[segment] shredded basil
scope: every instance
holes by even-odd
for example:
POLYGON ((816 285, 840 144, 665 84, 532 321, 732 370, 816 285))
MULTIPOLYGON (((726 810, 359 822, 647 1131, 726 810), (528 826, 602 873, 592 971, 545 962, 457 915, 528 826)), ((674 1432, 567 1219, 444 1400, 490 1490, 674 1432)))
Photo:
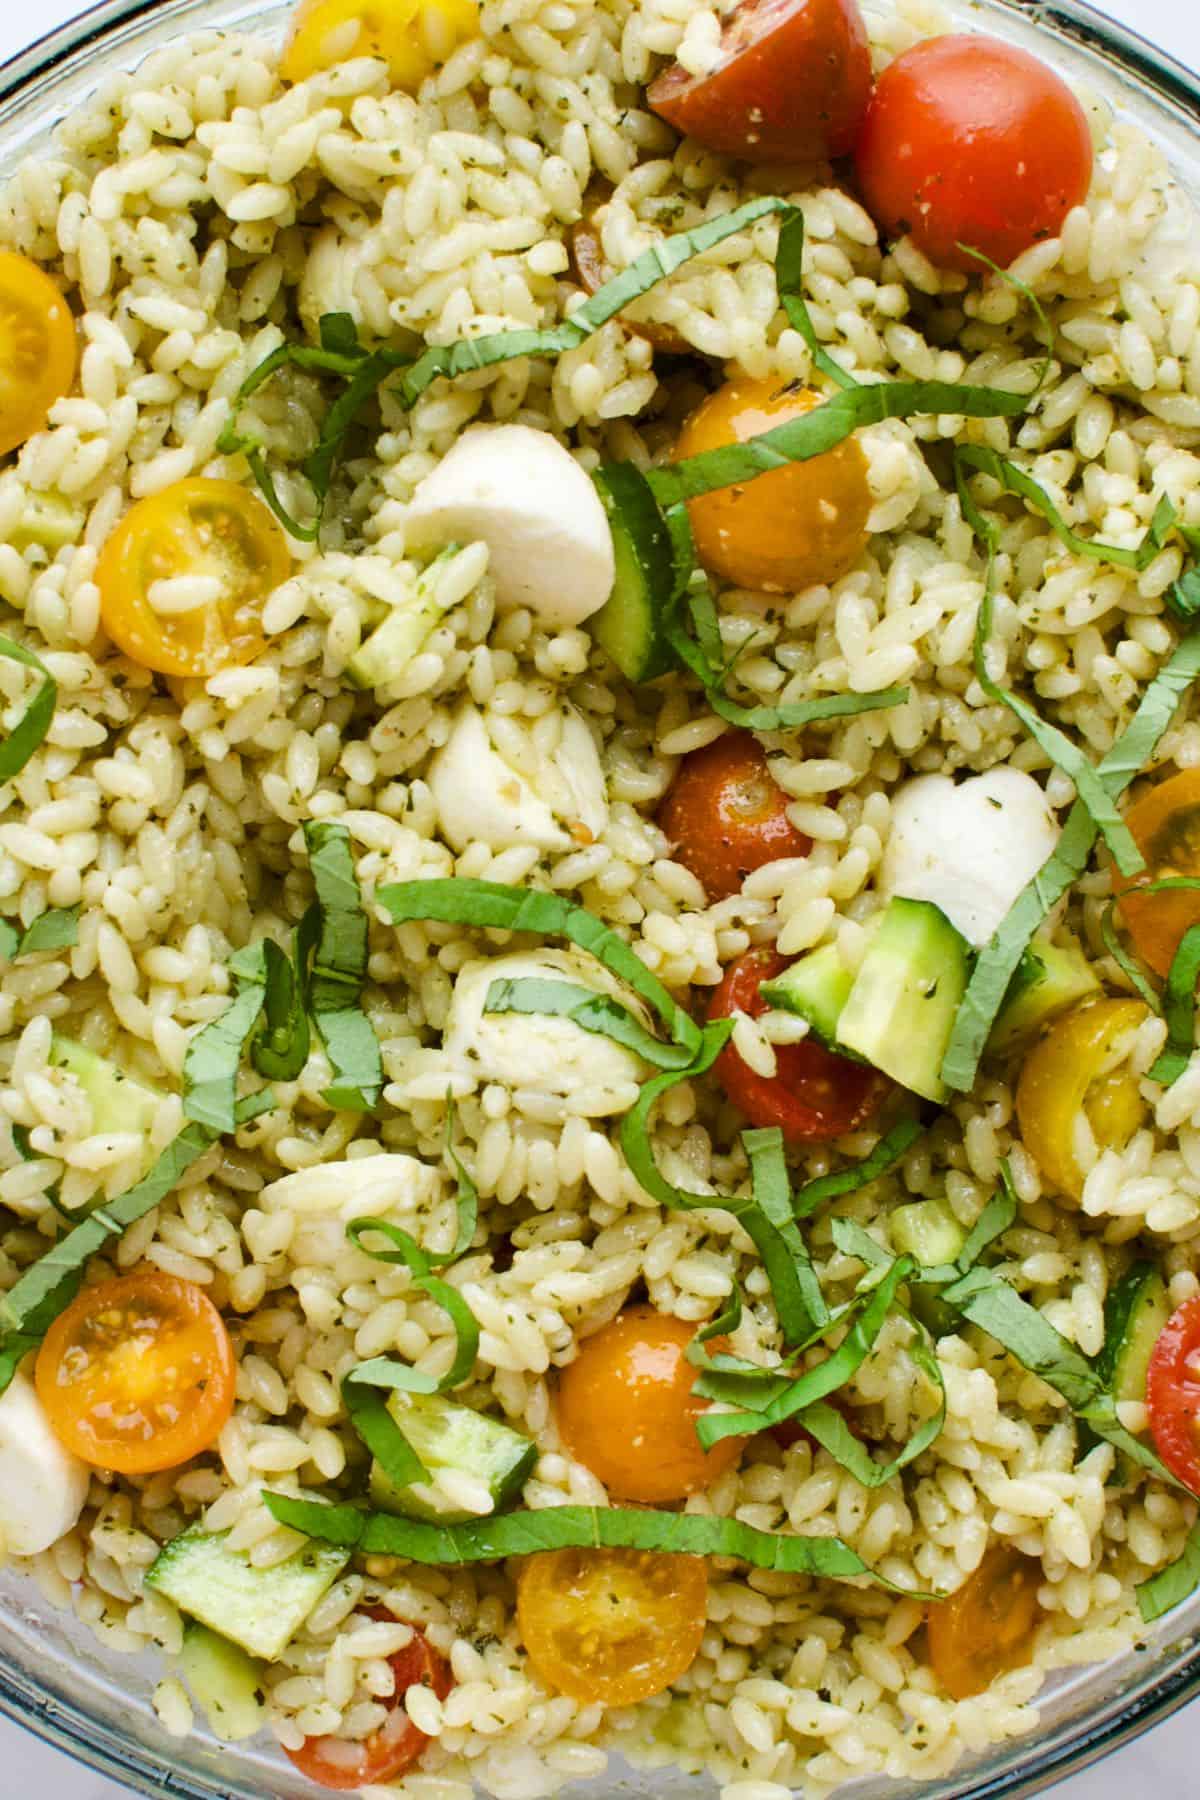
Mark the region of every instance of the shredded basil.
POLYGON ((1147 1623, 1152 1623, 1188 1599, 1200 1585, 1200 1519, 1190 1532, 1183 1552, 1177 1560, 1137 1587, 1136 1594, 1142 1618, 1147 1623))
POLYGON ((909 1355, 939 1396, 937 1408, 919 1427, 902 1449, 887 1463, 876 1462, 865 1445, 857 1438, 840 1412, 825 1401, 819 1401, 797 1414, 798 1423, 864 1487, 875 1488, 886 1485, 937 1440, 944 1427, 947 1408, 945 1385, 940 1365, 921 1328, 910 1318, 909 1325, 913 1335, 909 1348, 909 1355))
POLYGON ((1163 1014, 1168 1026, 1168 1038, 1164 1048, 1148 1072, 1149 1078, 1168 1088, 1186 1071, 1195 1049, 1195 1022, 1196 986, 1200 973, 1200 924, 1194 924, 1184 934, 1172 959, 1163 994, 1163 1014))
POLYGON ((928 1128, 918 1117, 908 1116, 898 1121, 879 1141, 875 1147, 865 1158, 843 1170, 815 1178, 799 1189, 794 1198, 794 1212, 798 1220, 809 1217, 831 1201, 859 1190, 893 1169, 928 1128))
POLYGON ((1106 905, 1101 916, 1101 935, 1106 951, 1118 965, 1124 975, 1139 997, 1156 1013, 1161 1013, 1162 1003, 1160 996, 1144 974, 1136 958, 1127 951, 1117 935, 1115 917, 1118 899, 1110 899, 1106 905))
POLYGON ((390 1385, 387 1381, 377 1382, 373 1378, 383 1368, 403 1369, 403 1365, 386 1363, 386 1359, 379 1358, 352 1369, 340 1385, 348 1416, 357 1434, 390 1481, 402 1488, 428 1479, 428 1471, 390 1413, 382 1391, 390 1385))
POLYGON ((1144 572, 1167 542, 1177 522, 1177 510, 1167 495, 1160 496, 1153 518, 1140 545, 1135 548, 1115 546, 1082 537, 1071 528, 1045 488, 1016 463, 985 446, 961 445, 956 448, 955 459, 961 472, 981 472, 997 482, 1005 491, 1022 499, 1047 522, 1063 544, 1073 553, 1100 563, 1121 567, 1136 573, 1144 572))
POLYGON ((376 1384, 421 1394, 442 1393, 460 1385, 472 1374, 478 1351, 480 1329, 468 1305, 456 1288, 433 1273, 434 1266, 442 1266, 448 1259, 433 1260, 401 1227, 380 1218, 361 1218, 347 1226, 347 1236, 354 1245, 375 1259, 408 1267, 416 1287, 430 1296, 450 1317, 456 1336, 456 1353, 451 1368, 440 1378, 382 1358, 353 1370, 355 1381, 371 1379, 362 1373, 367 1368, 385 1370, 387 1377, 376 1384), (366 1248, 361 1239, 367 1232, 382 1236, 395 1248, 390 1251, 366 1248))
MULTIPOLYGON (((1166 609, 1180 622, 1191 625, 1200 613, 1200 570, 1193 568, 1186 571, 1174 585, 1166 597, 1166 609)), ((1200 542, 1196 542, 1196 534, 1188 533, 1189 545, 1194 555, 1200 553, 1200 542)))
POLYGON ((307 1004, 336 1078, 323 1097, 335 1109, 366 1110, 377 1103, 384 1082, 379 1040, 361 1004, 368 959, 368 918, 363 906, 346 827, 337 821, 306 821, 304 832, 317 897, 314 928, 317 939, 305 980, 307 1004))
POLYGON ((67 909, 49 909, 41 913, 25 928, 9 920, 0 920, 0 959, 13 960, 36 953, 72 947, 78 943, 79 904, 67 909))
POLYGON ((235 1127, 237 1077, 243 1054, 263 1008, 263 990, 256 984, 250 984, 213 1020, 202 1028, 189 1042, 183 1068, 183 1104, 186 1117, 218 1133, 230 1133, 235 1127))
POLYGON ((250 1043, 251 1059, 257 1071, 269 1080, 290 1081, 298 1077, 307 1062, 310 1046, 309 1020, 305 1005, 303 970, 299 962, 299 936, 297 932, 297 959, 295 963, 272 939, 264 939, 261 946, 263 958, 263 1004, 262 1017, 250 1043))
POLYGON ((25 646, 6 636, 0 636, 0 656, 16 662, 41 674, 44 679, 14 729, 0 745, 0 783, 10 781, 23 769, 46 738, 57 704, 57 683, 39 657, 25 646))
POLYGON ((585 1031, 608 1037, 658 1069, 684 1069, 691 1062, 691 1054, 683 1045, 662 1043, 644 1028, 626 1009, 609 997, 570 982, 537 978, 507 978, 494 981, 486 994, 485 1013, 511 1013, 564 1017, 585 1031))

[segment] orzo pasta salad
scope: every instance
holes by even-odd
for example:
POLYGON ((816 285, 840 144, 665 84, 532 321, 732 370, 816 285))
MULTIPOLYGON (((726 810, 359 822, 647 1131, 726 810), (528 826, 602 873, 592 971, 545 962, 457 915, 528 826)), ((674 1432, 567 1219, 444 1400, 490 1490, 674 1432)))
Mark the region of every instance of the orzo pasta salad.
POLYGON ((924 0, 436 0, 300 0, 285 39, 217 33, 177 43, 98 91, 0 197, 0 1545, 114 1650, 162 1652, 155 1706, 169 1732, 272 1739, 316 1790, 401 1789, 436 1800, 534 1800, 623 1757, 713 1774, 729 1800, 822 1796, 861 1774, 932 1778, 978 1747, 1032 1730, 1048 1675, 1129 1649, 1200 1580, 1200 1061, 1194 1053, 1200 910, 1200 235, 1156 145, 1021 47, 954 26, 924 0))

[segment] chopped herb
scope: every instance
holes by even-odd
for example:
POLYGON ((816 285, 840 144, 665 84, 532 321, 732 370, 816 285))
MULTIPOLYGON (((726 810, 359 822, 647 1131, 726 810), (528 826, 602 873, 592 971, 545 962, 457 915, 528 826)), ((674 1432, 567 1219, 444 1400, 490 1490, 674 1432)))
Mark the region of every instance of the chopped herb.
POLYGON ((45 739, 55 712, 57 701, 57 683, 39 657, 25 646, 6 636, 0 635, 0 656, 16 662, 41 674, 44 678, 19 721, 7 738, 0 742, 0 783, 12 780, 26 765, 45 739))
POLYGON ((665 1044, 651 1034, 617 1001, 574 983, 542 978, 505 978, 493 982, 487 991, 484 1012, 564 1017, 585 1031, 605 1036, 636 1054, 650 1065, 662 1069, 685 1069, 691 1061, 691 1052, 680 1044, 665 1044))
POLYGON ((1181 1555, 1177 1560, 1137 1587, 1136 1594, 1142 1618, 1147 1623, 1152 1623, 1188 1599, 1200 1585, 1200 1520, 1193 1526, 1181 1555))
POLYGON ((323 1097, 335 1109, 366 1110, 377 1102, 384 1082, 379 1040, 362 1006, 362 990, 366 975, 368 951, 368 918, 363 906, 346 827, 338 822, 307 821, 304 830, 317 897, 306 933, 302 926, 301 945, 307 937, 316 939, 304 982, 307 1005, 334 1072, 334 1081, 323 1097))

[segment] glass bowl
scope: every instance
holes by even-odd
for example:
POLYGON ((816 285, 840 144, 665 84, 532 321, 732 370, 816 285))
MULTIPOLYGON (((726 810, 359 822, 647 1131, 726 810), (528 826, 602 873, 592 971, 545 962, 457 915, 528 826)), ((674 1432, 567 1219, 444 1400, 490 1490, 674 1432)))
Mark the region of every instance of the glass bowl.
MULTIPOLYGON (((127 1657, 106 1652, 77 1620, 48 1606, 31 1582, 7 1570, 0 1578, 0 1712, 88 1766, 155 1800, 311 1800, 315 1790, 269 1745, 222 1746, 200 1728, 184 1742, 169 1737, 149 1702, 162 1666, 156 1656, 127 1657)), ((870 1778, 842 1791, 851 1800, 993 1800, 999 1796, 1028 1796, 1087 1766, 1165 1718, 1200 1693, 1200 1601, 1200 1595, 1162 1621, 1146 1647, 1105 1664, 1052 1676, 1040 1698, 1041 1725, 1029 1735, 965 1759, 950 1776, 915 1784, 870 1778)), ((291 6, 275 0, 106 0, 0 69, 0 180, 25 156, 44 153, 54 126, 109 74, 136 66, 149 52, 190 31, 208 28, 281 28, 291 6)), ((952 8, 967 26, 990 29, 1048 57, 1069 80, 1083 80, 1103 93, 1165 147, 1178 179, 1200 203, 1200 80, 1133 34, 1074 0, 964 0, 952 8)), ((682 1800, 716 1793, 713 1782, 669 1770, 639 1771, 615 1761, 607 1775, 569 1790, 571 1800, 682 1800)))

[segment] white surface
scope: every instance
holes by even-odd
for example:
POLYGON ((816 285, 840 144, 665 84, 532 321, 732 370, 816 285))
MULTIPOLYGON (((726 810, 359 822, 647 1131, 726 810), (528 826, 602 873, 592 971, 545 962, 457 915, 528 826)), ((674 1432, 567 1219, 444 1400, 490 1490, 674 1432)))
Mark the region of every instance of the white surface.
MULTIPOLYGON (((1197 1792, 1196 1768, 1200 1763, 1200 1705, 1195 1705, 1107 1762, 1055 1788, 1055 1800, 1128 1800, 1129 1794, 1152 1794, 1155 1800, 1187 1800, 1197 1792)), ((128 1793, 82 1769, 0 1719, 0 1791, 7 1800, 113 1800, 130 1800, 128 1793)), ((1200 11, 1193 0, 1092 0, 1098 9, 1124 22, 1192 67, 1200 66, 1200 11)), ((86 9, 78 0, 42 0, 32 9, 15 0, 0 0, 0 62, 39 36, 86 9)))

